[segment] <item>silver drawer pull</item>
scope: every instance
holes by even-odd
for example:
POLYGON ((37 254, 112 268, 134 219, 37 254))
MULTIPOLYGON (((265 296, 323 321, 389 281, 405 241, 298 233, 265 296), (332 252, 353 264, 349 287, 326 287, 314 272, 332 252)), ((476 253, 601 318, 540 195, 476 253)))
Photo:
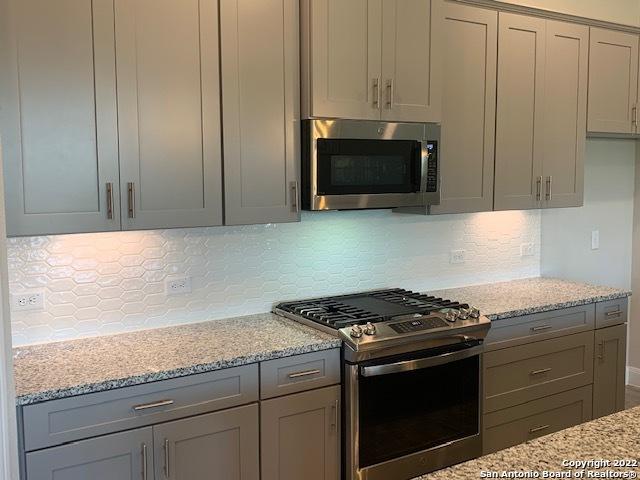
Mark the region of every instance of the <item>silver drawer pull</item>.
POLYGON ((542 425, 544 426, 535 427, 530 429, 529 432, 531 434, 536 433, 547 429, 551 426, 549 425, 542 425))
POLYGON ((607 312, 605 315, 608 317, 619 316, 623 313, 621 310, 619 310, 615 311, 607 312))
POLYGON ((143 443, 142 448, 142 476, 143 480, 147 480, 148 478, 148 473, 147 452, 147 447, 146 443, 143 443))
POLYGON ((541 325, 543 326, 531 327, 531 331, 534 332, 538 332, 547 330, 553 328, 553 326, 551 325, 541 325))
POLYGON ((530 372, 530 375, 534 376, 550 372, 553 369, 549 368, 543 368, 545 369, 534 370, 530 372))
POLYGON ((317 374, 321 373, 321 371, 317 369, 313 369, 315 370, 301 371, 303 372, 292 373, 287 376, 291 379, 293 379, 308 376, 317 374))
POLYGON ((174 404, 174 400, 168 400, 168 399, 152 403, 137 405, 133 407, 133 410, 137 411, 141 411, 149 409, 161 407, 170 405, 174 404))

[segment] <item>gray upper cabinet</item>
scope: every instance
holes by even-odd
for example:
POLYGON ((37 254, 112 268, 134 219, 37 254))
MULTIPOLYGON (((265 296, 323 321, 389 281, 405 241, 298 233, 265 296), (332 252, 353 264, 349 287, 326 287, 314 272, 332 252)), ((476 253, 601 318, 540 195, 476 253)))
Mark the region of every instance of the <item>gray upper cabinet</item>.
POLYGON ((224 150, 225 224, 230 225, 277 222, 299 221, 299 190, 300 128, 299 97, 300 93, 299 70, 299 13, 297 0, 225 0, 220 3, 221 26, 223 129, 224 150))
POLYGON ((382 61, 381 65, 383 97, 381 119, 391 121, 422 122, 439 122, 441 118, 441 58, 440 31, 442 23, 442 0, 383 0, 382 21, 382 61))
POLYGON ((583 204, 584 163, 586 131, 588 41, 589 37, 588 27, 578 25, 510 14, 500 13, 496 137, 495 188, 494 209, 499 210, 579 206, 583 204))
POLYGON ((278 398, 261 402, 261 480, 339 480, 340 473, 340 386, 333 386, 278 398))
POLYGON ((594 387, 593 394, 593 417, 598 418, 624 409, 625 399, 626 342, 627 338, 627 324, 623 324, 595 331, 594 387))
POLYGON ((28 480, 148 480, 154 479, 153 468, 153 442, 152 427, 109 435, 26 454, 26 474, 28 480))
POLYGON ((546 58, 543 106, 544 124, 543 168, 544 194, 541 201, 543 207, 576 207, 583 205, 584 175, 584 162, 586 143, 587 91, 588 71, 589 29, 585 26, 553 21, 546 21, 546 58))
POLYGON ((495 173, 495 210, 535 208, 540 198, 539 193, 541 188, 543 144, 543 103, 545 71, 545 20, 541 19, 506 13, 499 13, 499 40, 495 173))
POLYGON ((153 426, 155 471, 155 480, 197 480, 209 478, 217 478, 227 480, 259 480, 258 404, 246 406, 153 426))
POLYGON ((218 23, 218 5, 216 0, 115 0, 115 16, 122 218, 123 229, 207 226, 222 224, 222 210, 218 23))
POLYGON ((308 117, 329 117, 359 119, 380 119, 382 15, 382 0, 302 0, 301 5, 302 10, 303 84, 303 116, 308 117))
POLYGON ((496 85, 497 43, 498 13, 493 11, 454 3, 444 2, 444 47, 443 74, 442 139, 441 156, 444 160, 442 164, 441 204, 430 208, 430 213, 461 213, 493 210, 496 85))
POLYGON ((439 122, 441 114, 441 52, 439 48, 442 0, 302 0, 302 72, 303 114, 305 118, 316 117, 419 122, 439 122))
POLYGON ((6 198, 7 231, 10 236, 115 230, 120 229, 118 190, 118 152, 113 20, 113 0, 62 0, 55 2, 44 0, 9 0, 6 6, 8 14, 3 20, 4 31, 0 51, 0 102, 3 106, 0 117, 0 130, 3 139, 6 198))
POLYGON ((613 134, 626 134, 637 133, 637 109, 636 105, 638 94, 638 54, 639 42, 638 35, 597 28, 590 28, 589 76, 588 123, 588 131, 613 134))

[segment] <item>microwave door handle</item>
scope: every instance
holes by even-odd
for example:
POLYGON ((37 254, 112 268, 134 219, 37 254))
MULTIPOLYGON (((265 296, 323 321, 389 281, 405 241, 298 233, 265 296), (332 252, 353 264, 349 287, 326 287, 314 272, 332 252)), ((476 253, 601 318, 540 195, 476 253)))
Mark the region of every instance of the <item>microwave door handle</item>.
POLYGON ((479 345, 462 350, 446 353, 436 356, 387 364, 371 366, 361 367, 360 372, 363 377, 370 377, 416 370, 428 368, 444 364, 478 355, 483 352, 483 346, 479 345))

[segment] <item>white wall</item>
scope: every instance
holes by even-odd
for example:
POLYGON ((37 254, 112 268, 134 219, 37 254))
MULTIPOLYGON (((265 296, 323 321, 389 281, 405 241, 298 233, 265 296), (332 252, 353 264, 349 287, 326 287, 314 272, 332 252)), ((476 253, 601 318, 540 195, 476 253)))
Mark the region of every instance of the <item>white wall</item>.
POLYGON ((538 8, 590 18, 635 26, 640 26, 640 2, 637 0, 499 0, 504 2, 538 8))
POLYGON ((542 241, 541 270, 543 275, 553 276, 628 289, 631 287, 631 269, 634 189, 635 141, 629 140, 600 139, 588 139, 586 153, 584 206, 579 208, 543 210, 542 215, 542 241), (591 250, 591 233, 594 229, 600 233, 600 249, 591 250))
POLYGON ((103 334, 269 311, 275 301, 352 292, 365 289, 395 287, 423 290, 540 275, 540 212, 505 212, 431 217, 397 214, 384 210, 372 211, 303 213, 302 223, 57 236, 9 239, 8 247, 10 288, 12 292, 43 290, 46 294, 46 308, 44 312, 12 313, 14 345, 103 334), (184 273, 193 279, 193 292, 187 296, 165 296, 164 278, 184 273), (463 249, 466 253, 466 264, 449 264, 451 249, 463 249), (520 244, 534 242, 534 256, 520 257, 520 244))

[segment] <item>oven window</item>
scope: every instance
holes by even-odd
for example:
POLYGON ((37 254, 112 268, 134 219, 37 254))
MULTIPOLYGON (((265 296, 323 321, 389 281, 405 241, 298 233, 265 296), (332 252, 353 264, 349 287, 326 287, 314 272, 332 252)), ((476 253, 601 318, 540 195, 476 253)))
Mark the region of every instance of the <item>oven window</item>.
POLYGON ((359 397, 360 421, 359 426, 360 456, 359 460, 361 468, 438 446, 451 441, 474 435, 479 433, 479 355, 446 364, 407 372, 359 378, 359 397))
POLYGON ((420 190, 421 145, 418 141, 403 140, 317 139, 318 195, 327 195, 403 193, 412 193, 420 190))

